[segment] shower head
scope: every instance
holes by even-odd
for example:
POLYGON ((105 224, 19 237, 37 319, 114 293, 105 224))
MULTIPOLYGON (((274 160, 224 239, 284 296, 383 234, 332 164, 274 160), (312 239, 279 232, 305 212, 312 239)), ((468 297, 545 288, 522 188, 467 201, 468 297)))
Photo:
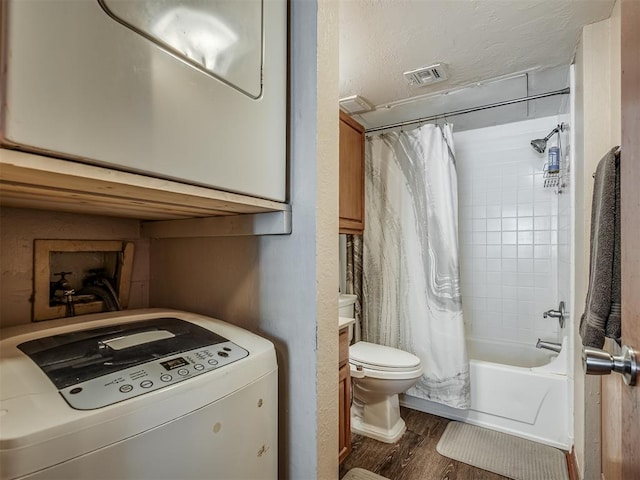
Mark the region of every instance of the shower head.
POLYGON ((536 139, 531 141, 531 145, 535 151, 541 154, 545 151, 547 145, 547 141, 555 134, 565 130, 567 126, 565 123, 561 123, 548 134, 545 138, 541 139, 536 139))
POLYGON ((536 139, 531 141, 531 145, 535 151, 541 154, 545 151, 547 143, 547 139, 546 138, 544 139, 536 139))

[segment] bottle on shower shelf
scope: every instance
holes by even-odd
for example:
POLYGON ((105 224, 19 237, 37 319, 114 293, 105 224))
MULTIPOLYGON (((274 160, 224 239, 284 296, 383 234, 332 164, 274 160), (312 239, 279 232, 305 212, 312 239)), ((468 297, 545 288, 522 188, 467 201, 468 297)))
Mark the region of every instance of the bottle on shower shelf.
POLYGON ((548 153, 548 163, 547 169, 548 173, 558 173, 560 169, 560 149, 557 145, 549 148, 548 153))

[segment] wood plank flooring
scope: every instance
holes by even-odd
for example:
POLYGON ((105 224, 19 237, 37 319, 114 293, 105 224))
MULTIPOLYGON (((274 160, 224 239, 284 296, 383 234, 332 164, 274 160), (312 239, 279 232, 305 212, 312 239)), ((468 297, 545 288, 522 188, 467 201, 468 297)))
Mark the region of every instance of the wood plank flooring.
POLYGON ((509 478, 464 464, 440 455, 436 450, 436 445, 450 420, 425 413, 401 407, 401 415, 405 420, 408 429, 399 442, 395 444, 387 444, 358 435, 352 435, 352 450, 340 467, 340 479, 352 468, 358 467, 363 468, 393 480, 507 480, 509 478))

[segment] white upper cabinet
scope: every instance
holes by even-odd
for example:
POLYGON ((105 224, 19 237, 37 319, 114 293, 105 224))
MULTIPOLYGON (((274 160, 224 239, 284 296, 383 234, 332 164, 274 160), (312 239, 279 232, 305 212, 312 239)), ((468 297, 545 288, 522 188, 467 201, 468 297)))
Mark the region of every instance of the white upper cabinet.
POLYGON ((232 1, 202 0, 51 0, 47 1, 9 0, 4 3, 3 34, 6 41, 2 55, 4 79, 1 139, 3 146, 59 158, 282 202, 286 200, 286 0, 252 0, 232 1))

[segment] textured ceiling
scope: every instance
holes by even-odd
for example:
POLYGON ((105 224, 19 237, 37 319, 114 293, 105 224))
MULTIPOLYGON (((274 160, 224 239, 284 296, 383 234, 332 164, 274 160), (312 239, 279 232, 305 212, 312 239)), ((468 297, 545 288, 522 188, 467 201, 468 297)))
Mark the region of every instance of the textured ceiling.
POLYGON ((358 94, 376 106, 382 107, 387 104, 442 91, 446 91, 522 72, 533 71, 571 63, 583 26, 609 17, 615 0, 340 0, 340 98, 358 94), (409 87, 401 73, 435 63, 445 63, 449 80, 429 86, 409 87))

